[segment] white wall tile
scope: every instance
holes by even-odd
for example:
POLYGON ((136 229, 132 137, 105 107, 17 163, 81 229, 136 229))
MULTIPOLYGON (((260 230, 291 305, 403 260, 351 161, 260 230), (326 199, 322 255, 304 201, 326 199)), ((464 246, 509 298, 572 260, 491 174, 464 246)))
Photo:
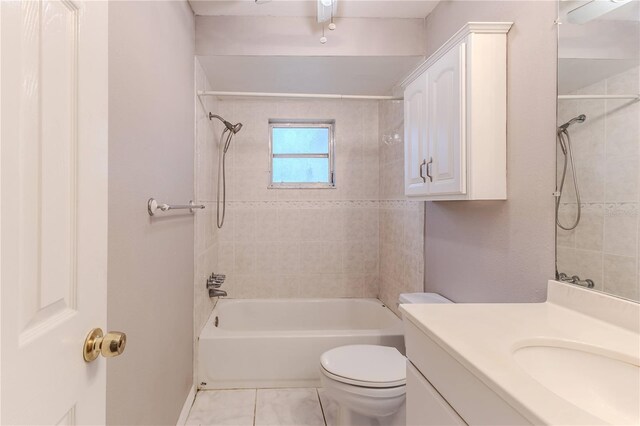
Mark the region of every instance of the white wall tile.
POLYGON ((637 256, 637 240, 638 236, 637 221, 637 217, 633 216, 607 216, 604 220, 604 252, 608 254, 613 254, 625 256, 637 256))
POLYGON ((254 242, 236 242, 234 245, 234 267, 233 272, 237 274, 251 274, 256 272, 256 247, 254 242))
MULTIPOLYGON (((195 157, 195 166, 194 193, 196 202, 205 204, 206 209, 197 211, 195 216, 194 239, 194 307, 193 318, 194 372, 197 371, 197 339, 214 305, 214 301, 209 298, 205 285, 207 279, 210 273, 218 272, 219 260, 219 248, 220 234, 216 226, 215 205, 210 201, 215 200, 215 192, 217 181, 218 139, 218 132, 222 128, 208 120, 208 112, 214 110, 218 107, 217 101, 211 97, 200 101, 196 100, 195 157)), ((196 59, 195 74, 196 90, 208 90, 210 86, 202 69, 196 59)))
POLYGON ((637 257, 620 256, 604 254, 604 291, 634 300, 638 300, 640 296, 640 292, 637 269, 637 257))
MULTIPOLYGON (((394 306, 399 291, 421 291, 423 264, 423 204, 402 201, 392 209, 380 208, 377 199, 403 200, 403 154, 401 141, 389 145, 381 142, 381 132, 387 130, 395 132, 402 128, 402 102, 311 100, 223 100, 216 106, 222 115, 230 121, 244 123, 241 131, 234 139, 227 155, 227 208, 226 223, 222 230, 215 228, 215 213, 212 207, 208 226, 216 236, 217 267, 228 276, 225 287, 231 297, 374 297, 382 294, 380 287, 393 283, 385 293, 389 306, 394 306), (337 188, 333 190, 268 190, 268 118, 336 119, 336 172, 337 188), (369 207, 359 206, 357 200, 375 200, 369 207), (295 203, 313 201, 319 204, 301 207, 295 203), (260 275, 270 277, 269 283, 260 282, 260 275), (388 280, 381 280, 379 275, 384 268, 388 280), (260 204, 260 208, 246 207, 254 202, 260 204)), ((208 179, 210 175, 202 174, 199 178, 208 179)), ((212 170, 217 170, 217 164, 211 164, 212 170)))
POLYGON ((390 201, 381 201, 378 224, 380 275, 380 299, 398 315, 397 302, 400 292, 422 292, 424 287, 424 202, 404 201, 404 176, 403 145, 401 141, 385 141, 384 136, 399 133, 402 138, 403 120, 402 103, 390 101, 380 103, 379 133, 380 161, 380 199, 390 201))
MULTIPOLYGON (((571 233, 575 233, 575 247, 579 249, 594 250, 599 251, 603 250, 604 234, 604 225, 605 219, 602 205, 594 205, 583 209, 579 226, 571 233)), ((571 224, 576 218, 572 214, 569 218, 563 218, 563 224, 571 224)))

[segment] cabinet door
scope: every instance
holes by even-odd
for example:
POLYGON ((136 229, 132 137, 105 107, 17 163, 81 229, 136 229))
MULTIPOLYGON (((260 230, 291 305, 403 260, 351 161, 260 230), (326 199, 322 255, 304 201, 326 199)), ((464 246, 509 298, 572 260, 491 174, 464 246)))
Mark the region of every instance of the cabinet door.
POLYGON ((427 78, 426 74, 422 74, 407 87, 404 92, 404 118, 405 140, 404 144, 405 150, 405 196, 427 195, 426 163, 427 137, 426 123, 427 117, 426 105, 427 106, 426 98, 427 78))
POLYGON ((463 43, 448 52, 428 69, 428 116, 427 120, 428 142, 428 195, 449 194, 466 194, 466 187, 465 130, 464 98, 465 94, 464 86, 465 82, 464 74, 465 68, 465 44, 463 43))
POLYGON ((407 426, 456 426, 467 425, 464 421, 450 405, 414 366, 409 360, 407 362, 406 407, 406 422, 407 426))

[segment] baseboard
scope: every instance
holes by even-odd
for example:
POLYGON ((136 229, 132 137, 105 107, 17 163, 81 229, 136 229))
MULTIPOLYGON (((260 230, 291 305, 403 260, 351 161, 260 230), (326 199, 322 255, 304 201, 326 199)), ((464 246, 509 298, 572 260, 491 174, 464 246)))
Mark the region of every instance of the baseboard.
POLYGON ((196 393, 196 388, 194 384, 190 390, 188 394, 177 422, 176 425, 179 426, 183 426, 185 425, 191 408, 195 399, 196 393))

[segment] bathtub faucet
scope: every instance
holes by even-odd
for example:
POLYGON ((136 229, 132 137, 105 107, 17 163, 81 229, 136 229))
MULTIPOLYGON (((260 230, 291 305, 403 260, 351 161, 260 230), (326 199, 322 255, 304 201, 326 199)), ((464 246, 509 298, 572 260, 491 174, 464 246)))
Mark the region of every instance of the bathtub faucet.
POLYGON ((218 288, 223 284, 226 278, 226 275, 222 274, 218 274, 212 273, 207 280, 207 284, 206 287, 207 289, 218 288))
POLYGON ((218 274, 212 273, 207 280, 206 285, 207 290, 208 289, 209 293, 209 297, 218 297, 223 296, 223 297, 227 296, 227 292, 219 289, 226 279, 226 275, 222 274, 218 274))
POLYGON ((227 296, 227 292, 223 290, 211 288, 209 288, 209 297, 225 297, 227 296))

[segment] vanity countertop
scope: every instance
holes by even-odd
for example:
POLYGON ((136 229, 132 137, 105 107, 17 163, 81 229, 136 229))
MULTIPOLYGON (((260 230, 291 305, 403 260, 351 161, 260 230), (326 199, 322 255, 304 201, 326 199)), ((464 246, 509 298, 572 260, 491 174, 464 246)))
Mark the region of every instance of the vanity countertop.
MULTIPOLYGON (((637 424, 640 416, 635 386, 640 387, 640 375, 638 365, 640 358, 640 304, 555 281, 549 281, 548 301, 541 303, 461 304, 411 304, 399 305, 405 319, 413 324, 524 417, 535 424, 637 424), (557 379, 582 362, 587 366, 593 366, 589 383, 557 379), (612 376, 623 377, 624 382, 619 389, 604 389, 613 383, 600 383, 598 374, 605 374, 610 365, 616 369, 612 376), (597 404, 587 403, 586 398, 574 400, 590 390, 585 388, 598 388, 599 395, 591 397, 597 404), (625 392, 623 386, 632 386, 631 392, 625 392), (621 411, 619 404, 626 404, 621 411), (618 399, 633 398, 626 401, 618 399)), ((574 377, 582 377, 579 369, 574 377)))

